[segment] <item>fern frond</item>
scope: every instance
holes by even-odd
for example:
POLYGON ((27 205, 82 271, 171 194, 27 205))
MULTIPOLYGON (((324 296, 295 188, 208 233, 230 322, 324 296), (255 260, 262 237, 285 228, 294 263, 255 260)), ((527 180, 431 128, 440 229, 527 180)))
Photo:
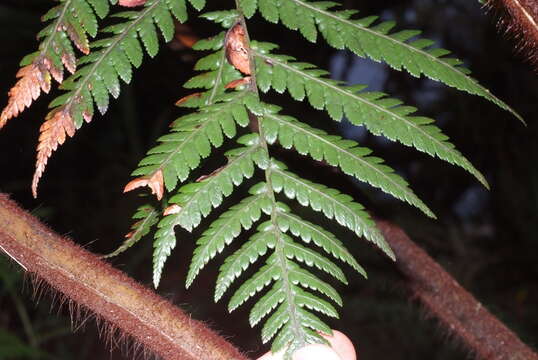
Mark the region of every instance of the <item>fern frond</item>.
MULTIPOLYGON (((40 41, 39 50, 24 57, 20 64, 21 68, 17 74, 18 81, 8 93, 8 104, 0 115, 0 129, 12 118, 16 117, 27 108, 40 96, 42 92, 47 93, 51 90, 51 78, 61 83, 64 77, 64 69, 71 73, 76 71, 76 57, 72 43, 84 54, 88 54, 90 50, 88 36, 95 37, 98 29, 97 18, 104 18, 109 12, 109 0, 61 0, 59 4, 50 10, 42 17, 42 21, 50 23, 37 36, 40 41)), ((115 0, 110 1, 115 4, 115 0)))
POLYGON ((285 165, 273 160, 270 169, 270 177, 273 190, 279 193, 283 192, 288 198, 297 200, 301 205, 310 207, 314 210, 322 213, 329 219, 335 219, 338 223, 354 232, 357 236, 365 238, 373 243, 392 259, 395 260, 394 254, 370 217, 364 210, 363 206, 356 202, 348 195, 340 193, 339 191, 310 181, 302 178, 287 170, 285 165))
POLYGON ((311 42, 315 42, 319 31, 329 44, 338 49, 347 48, 359 56, 368 57, 376 61, 383 61, 398 71, 404 69, 417 78, 423 75, 452 87, 487 99, 503 109, 508 111, 523 122, 521 116, 505 103, 493 95, 469 75, 470 71, 461 65, 462 61, 456 58, 447 56, 451 52, 441 48, 432 48, 434 41, 427 39, 417 38, 421 31, 413 30, 406 30, 390 33, 396 23, 389 21, 374 24, 378 17, 372 16, 359 19, 354 19, 357 10, 333 10, 340 4, 328 1, 280 0, 276 2, 271 0, 239 0, 246 16, 251 17, 258 8, 263 17, 269 21, 275 23, 281 21, 283 25, 293 30, 299 30, 303 36, 311 42))
MULTIPOLYGON (((166 41, 171 40, 174 30, 172 15, 182 22, 187 19, 186 0, 149 0, 141 11, 128 11, 115 14, 118 18, 127 19, 127 21, 102 29, 103 33, 113 34, 112 37, 99 40, 90 45, 94 51, 80 60, 79 65, 82 66, 75 74, 61 84, 62 89, 67 90, 65 94, 53 100, 50 106, 53 110, 48 115, 62 112, 66 118, 73 122, 75 129, 80 128, 84 121, 90 122, 94 114, 94 104, 103 115, 107 111, 109 103, 109 94, 116 98, 120 95, 120 79, 127 83, 131 82, 132 74, 132 67, 140 67, 143 55, 141 42, 144 46, 147 53, 152 57, 157 54, 159 47, 158 37, 155 25, 159 28, 166 41)), ((192 5, 199 10, 204 6, 206 0, 189 0, 192 5)), ((34 174, 34 184, 38 182, 43 171, 34 174)), ((37 165, 45 167, 42 162, 37 165)))
POLYGON ((37 196, 37 188, 39 179, 43 173, 49 157, 51 156, 52 152, 56 150, 58 146, 62 145, 68 137, 72 137, 76 130, 68 114, 63 111, 55 111, 57 112, 52 112, 47 116, 46 121, 40 126, 40 134, 38 142, 36 168, 32 184, 32 192, 35 199, 37 196))
POLYGON ((235 187, 242 183, 243 179, 252 177, 254 170, 254 162, 268 162, 264 158, 265 154, 258 145, 256 135, 245 136, 242 141, 247 147, 230 151, 227 154, 229 158, 227 165, 199 182, 185 185, 179 189, 178 194, 170 198, 170 203, 178 205, 178 211, 162 219, 158 225, 159 229, 155 236, 156 240, 154 262, 154 283, 157 288, 164 263, 163 254, 170 254, 166 251, 162 251, 160 247, 169 248, 175 240, 175 227, 180 226, 189 231, 198 226, 202 218, 208 216, 212 209, 222 204, 223 198, 230 195, 235 187))
POLYGON ((118 255, 130 248, 150 232, 153 227, 158 221, 159 212, 151 205, 144 205, 139 207, 133 216, 133 219, 139 220, 132 225, 131 230, 125 237, 126 239, 121 246, 111 253, 104 256, 103 258, 110 258, 118 255))
POLYGON ((436 156, 452 164, 460 166, 475 176, 484 186, 489 187, 484 177, 455 147, 441 131, 437 126, 431 124, 435 121, 429 118, 410 115, 415 112, 416 108, 402 105, 402 101, 392 98, 388 98, 385 94, 376 92, 359 92, 367 86, 345 86, 340 82, 323 76, 329 73, 318 69, 312 64, 294 62, 294 57, 270 54, 270 52, 276 45, 265 43, 254 43, 253 47, 257 68, 257 82, 260 89, 265 92, 272 88, 281 93, 286 89, 294 99, 300 101, 307 97, 314 108, 319 109, 325 109, 334 120, 339 121, 345 116, 355 125, 365 125, 374 135, 383 135, 392 140, 396 140, 405 145, 413 147, 432 156, 436 156))
POLYGON ((223 96, 218 103, 204 107, 198 112, 189 114, 178 119, 172 124, 172 133, 165 135, 158 139, 160 144, 149 151, 148 156, 141 161, 137 170, 132 173, 136 176, 149 176, 158 171, 163 171, 165 184, 168 191, 174 190, 177 185, 178 181, 185 181, 193 169, 198 167, 202 159, 210 155, 212 147, 219 148, 223 143, 225 137, 230 138, 235 137, 237 132, 236 123, 245 128, 249 122, 248 114, 243 103, 245 93, 238 92, 223 96))
MULTIPOLYGON (((298 348, 312 342, 320 343, 324 340, 312 330, 331 333, 331 329, 305 308, 311 309, 338 317, 333 306, 313 293, 308 292, 302 288, 309 289, 320 292, 340 305, 343 302, 335 289, 308 271, 295 264, 292 259, 297 257, 296 249, 305 249, 294 243, 289 237, 282 233, 268 221, 260 226, 257 233, 235 253, 227 259, 221 270, 217 284, 216 300, 227 289, 233 280, 270 249, 274 249, 274 253, 267 258, 266 265, 262 266, 252 277, 245 281, 233 295, 229 303, 228 307, 231 312, 245 302, 251 297, 275 281, 272 288, 253 308, 249 317, 253 326, 272 311, 277 308, 266 321, 262 329, 262 341, 266 343, 276 336, 271 351, 275 352, 288 345, 287 353, 291 353, 298 348), (291 245, 295 246, 292 254, 286 255, 286 247, 291 245)), ((323 270, 330 272, 325 266, 323 270)))
POLYGON ((279 228, 284 232, 290 231, 295 236, 299 237, 306 243, 312 242, 323 249, 327 253, 351 266, 358 272, 366 278, 367 278, 366 272, 357 262, 354 258, 344 246, 341 241, 337 239, 334 235, 321 227, 299 217, 290 212, 279 209, 277 220, 279 228))
POLYGON ((414 194, 405 180, 395 173, 393 169, 383 164, 383 160, 377 157, 369 156, 372 150, 359 147, 355 141, 343 139, 338 136, 328 134, 322 130, 314 128, 291 117, 278 114, 278 108, 273 106, 265 106, 265 112, 262 123, 266 139, 270 143, 278 142, 286 149, 294 148, 299 154, 310 155, 314 160, 325 161, 331 165, 339 167, 343 172, 382 190, 418 208, 431 217, 435 217, 431 210, 414 194))
POLYGON ((273 205, 265 192, 263 193, 250 196, 233 206, 212 223, 197 241, 197 246, 194 253, 189 269, 186 282, 186 288, 190 287, 192 283, 200 271, 204 268, 206 264, 218 254, 222 252, 225 246, 231 244, 232 241, 239 236, 243 229, 247 230, 251 228, 253 224, 260 219, 262 213, 270 214, 273 205))

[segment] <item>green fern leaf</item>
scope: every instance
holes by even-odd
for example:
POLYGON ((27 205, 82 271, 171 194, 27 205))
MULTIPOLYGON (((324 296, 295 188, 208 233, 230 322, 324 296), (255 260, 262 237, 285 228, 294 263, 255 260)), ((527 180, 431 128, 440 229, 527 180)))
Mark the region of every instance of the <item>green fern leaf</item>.
POLYGON ((138 208, 136 212, 133 216, 133 219, 137 219, 138 221, 132 225, 130 233, 126 235, 126 239, 120 247, 113 252, 103 257, 108 258, 116 256, 123 252, 135 244, 143 237, 149 233, 154 225, 157 224, 159 212, 155 208, 150 205, 143 205, 138 208))
POLYGON ((162 219, 158 224, 159 229, 154 237, 159 245, 155 250, 158 255, 158 263, 154 265, 154 274, 157 269, 159 277, 155 278, 154 283, 158 284, 164 263, 162 253, 168 256, 171 252, 161 251, 160 246, 171 250, 175 245, 174 227, 179 226, 189 231, 200 224, 203 217, 207 217, 213 208, 219 206, 225 197, 231 194, 235 186, 239 185, 246 178, 250 178, 254 172, 254 159, 258 159, 264 156, 254 139, 255 135, 243 139, 251 147, 228 153, 229 157, 228 164, 199 182, 185 185, 179 189, 178 194, 169 199, 171 204, 176 204, 178 211, 162 219))
MULTIPOLYGON (((154 56, 158 50, 158 38, 155 23, 166 40, 170 40, 173 34, 174 28, 170 15, 171 11, 179 21, 186 20, 185 0, 174 1, 156 0, 149 0, 141 11, 127 11, 114 15, 128 21, 106 27, 102 32, 113 36, 94 42, 91 46, 94 50, 91 54, 80 60, 80 65, 85 65, 61 85, 63 89, 69 92, 51 102, 52 112, 64 111, 68 113, 75 123, 76 128, 80 128, 84 121, 89 122, 93 117, 95 105, 101 113, 107 112, 110 94, 115 98, 119 95, 119 78, 128 84, 132 78, 132 67, 139 67, 143 56, 140 41, 150 56, 154 56), (180 10, 177 4, 183 4, 180 10)), ((192 5, 198 6, 202 2, 191 0, 192 5)))
POLYGON ((316 252, 293 241, 290 237, 283 234, 282 236, 284 245, 283 248, 284 253, 288 258, 296 260, 310 266, 314 266, 320 270, 328 273, 345 284, 348 284, 344 274, 337 265, 316 252))
POLYGON ((262 124, 267 142, 272 143, 278 140, 281 146, 288 149, 292 147, 301 154, 308 154, 314 159, 320 161, 324 160, 331 165, 339 167, 343 172, 382 190, 418 208, 431 217, 435 217, 431 210, 416 196, 408 186, 407 182, 399 176, 389 167, 383 164, 380 158, 368 156, 372 150, 358 147, 357 143, 351 140, 346 140, 334 135, 330 135, 321 130, 313 128, 289 116, 282 116, 277 113, 278 108, 266 106, 262 124))
POLYGON ((318 246, 322 247, 327 253, 351 266, 358 272, 366 278, 367 276, 365 271, 357 262, 340 241, 331 233, 318 226, 295 215, 287 211, 283 211, 281 207, 279 210, 277 220, 279 228, 284 232, 290 231, 295 236, 299 236, 304 242, 309 243, 312 241, 318 246))
POLYGON ((237 134, 236 123, 243 127, 247 126, 249 121, 247 111, 242 103, 243 93, 234 93, 221 98, 222 102, 206 106, 198 112, 181 117, 172 124, 172 133, 165 135, 158 139, 161 144, 150 150, 147 157, 140 162, 138 169, 133 172, 135 176, 152 174, 159 170, 163 171, 166 188, 170 191, 174 190, 177 185, 178 181, 185 181, 193 169, 198 167, 202 159, 210 155, 212 147, 219 148, 223 143, 225 137, 232 138, 237 134))
MULTIPOLYGON (((237 277, 261 256, 265 255, 269 248, 274 248, 277 239, 270 220, 261 224, 258 228, 258 232, 254 235, 238 250, 231 256, 226 259, 219 272, 215 294, 215 301, 218 301, 237 277)), ((234 308, 237 306, 230 305, 234 308)))
POLYGON ((296 199, 302 206, 310 206, 313 210, 322 212, 329 219, 334 219, 341 225, 346 227, 357 234, 359 237, 363 236, 376 245, 393 260, 395 259, 394 254, 369 216, 364 210, 363 206, 357 203, 348 195, 340 193, 338 190, 329 188, 323 185, 317 184, 302 178, 285 169, 287 168, 281 163, 273 161, 271 167, 270 175, 271 181, 274 191, 279 192, 283 192, 289 199, 296 199))
POLYGON ((293 57, 271 54, 270 52, 276 45, 265 43, 253 43, 254 54, 256 58, 257 76, 258 87, 266 93, 271 87, 280 93, 287 89, 295 100, 302 101, 306 96, 315 109, 325 109, 334 120, 339 121, 345 116, 355 125, 364 125, 375 135, 383 135, 392 140, 396 140, 407 146, 411 146, 421 151, 460 166, 475 176, 484 186, 488 187, 487 182, 482 174, 459 152, 438 127, 432 125, 433 119, 417 116, 409 116, 417 109, 409 106, 403 106, 399 100, 386 97, 383 93, 359 92, 366 86, 344 86, 340 82, 324 77, 328 73, 310 64, 295 62, 293 57))
POLYGON ((276 2, 271 0, 240 0, 241 4, 249 10, 244 12, 247 17, 252 16, 257 7, 266 20, 277 23, 279 19, 287 27, 293 30, 299 30, 309 41, 316 42, 318 30, 330 45, 338 49, 347 48, 362 57, 368 57, 376 61, 384 61, 394 69, 399 70, 405 69, 412 75, 417 77, 424 75, 434 80, 441 81, 447 85, 466 92, 483 97, 511 113, 523 122, 522 117, 505 103, 493 95, 469 75, 470 71, 462 66, 462 62, 455 58, 446 56, 451 52, 441 48, 431 48, 433 41, 426 39, 415 39, 421 32, 414 30, 406 30, 390 33, 395 24, 389 21, 372 25, 378 17, 372 16, 359 19, 354 19, 355 10, 332 10, 340 4, 334 2, 324 1, 290 0, 281 0, 276 2))
POLYGON ((212 259, 236 238, 237 238, 243 229, 247 230, 251 228, 254 222, 259 220, 263 212, 269 214, 272 208, 272 204, 266 194, 264 193, 250 196, 244 199, 238 204, 233 206, 210 225, 210 226, 197 241, 197 245, 190 265, 185 287, 189 288, 198 274, 208 262, 212 259))

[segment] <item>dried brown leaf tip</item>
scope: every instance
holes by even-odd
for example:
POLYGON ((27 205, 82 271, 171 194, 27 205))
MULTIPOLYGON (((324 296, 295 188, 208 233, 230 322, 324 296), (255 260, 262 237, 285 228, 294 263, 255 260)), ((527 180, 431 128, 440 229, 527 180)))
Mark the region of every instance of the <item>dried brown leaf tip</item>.
MULTIPOLYGON (((33 102, 41 95, 41 92, 48 93, 51 88, 51 79, 53 78, 60 84, 63 80, 63 68, 56 65, 46 56, 39 55, 32 63, 21 68, 16 75, 18 82, 8 91, 8 103, 0 115, 0 129, 11 119, 16 117, 22 113, 25 109, 30 107, 33 102)), ((61 61, 70 73, 74 73, 76 69, 76 58, 72 52, 65 52, 61 57, 61 61)))
POLYGON ((146 176, 134 179, 127 184, 124 189, 124 193, 128 192, 140 187, 148 186, 152 190, 152 194, 156 196, 158 200, 162 199, 164 191, 164 186, 163 173, 160 169, 151 176, 146 176))
POLYGON ((119 3, 120 6, 129 7, 133 7, 140 6, 145 4, 146 0, 120 0, 119 3))
POLYGON ((225 39, 225 52, 228 62, 238 70, 247 75, 251 75, 250 62, 250 49, 247 40, 245 31, 241 23, 236 23, 228 32, 225 39))
POLYGON ((201 92, 197 92, 183 97, 176 102, 175 105, 179 106, 189 101, 189 100, 201 98, 202 94, 201 92))
POLYGON ((250 76, 246 76, 246 77, 240 79, 234 80, 225 85, 225 88, 228 89, 234 89, 237 87, 250 84, 251 78, 250 76))
POLYGON ((74 123, 68 111, 63 108, 60 108, 48 114, 45 122, 41 125, 40 132, 39 141, 37 149, 37 157, 36 168, 32 183, 32 192, 35 199, 37 196, 37 191, 38 183, 44 171, 52 152, 65 142, 67 136, 72 137, 76 130, 74 123))
POLYGON ((164 210, 163 215, 166 216, 179 213, 181 211, 182 207, 176 204, 174 204, 169 206, 164 210))
POLYGON ((48 93, 51 87, 51 77, 49 72, 34 64, 30 64, 20 69, 16 75, 18 79, 17 83, 9 90, 8 95, 9 98, 8 103, 0 115, 0 129, 12 118, 17 117, 26 108, 30 107, 33 101, 40 97, 41 91, 48 93))

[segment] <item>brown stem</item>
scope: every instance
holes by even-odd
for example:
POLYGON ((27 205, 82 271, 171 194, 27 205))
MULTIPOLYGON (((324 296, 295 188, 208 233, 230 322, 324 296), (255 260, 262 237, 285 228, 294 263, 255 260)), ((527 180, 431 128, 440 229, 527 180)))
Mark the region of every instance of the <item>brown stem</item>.
POLYGON ((407 278, 407 285, 415 296, 432 315, 440 321, 443 327, 462 342, 478 359, 497 360, 538 360, 538 355, 522 342, 517 336, 486 309, 433 259, 426 252, 420 248, 398 227, 385 221, 379 221, 377 223, 396 255, 398 268, 407 278))
POLYGON ((148 349, 166 360, 246 360, 247 358, 228 342, 201 323, 135 281, 69 240, 54 233, 28 213, 20 208, 4 194, 0 194, 0 250, 6 253, 27 271, 57 290, 75 303, 90 310, 96 315, 132 337, 148 349))
POLYGON ((506 32, 513 36, 519 42, 520 48, 524 52, 528 59, 536 65, 538 65, 538 2, 535 0, 489 0, 486 5, 498 11, 497 15, 500 19, 499 23, 501 27, 505 28, 506 32))

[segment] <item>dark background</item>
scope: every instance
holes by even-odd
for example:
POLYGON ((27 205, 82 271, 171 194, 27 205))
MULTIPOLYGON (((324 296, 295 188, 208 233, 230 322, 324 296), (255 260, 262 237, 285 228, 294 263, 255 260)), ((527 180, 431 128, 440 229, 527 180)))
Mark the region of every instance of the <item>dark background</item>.
MULTIPOLYGON (((462 59, 481 83, 519 112, 527 120, 527 127, 487 101, 426 80, 420 79, 327 47, 322 41, 315 45, 307 42, 298 34, 256 18, 250 21, 252 38, 280 43, 282 52, 333 70, 334 76, 351 82, 368 83, 373 90, 382 90, 420 108, 419 114, 432 117, 457 146, 487 178, 493 189, 487 191, 463 170, 404 147, 328 121, 326 115, 301 104, 270 94, 263 99, 282 104, 288 112, 320 126, 358 139, 408 179, 415 191, 437 214, 438 221, 428 219, 414 209, 325 169, 306 167, 303 159, 279 153, 304 175, 351 193, 367 205, 374 215, 399 224, 477 298, 530 345, 538 346, 538 211, 538 127, 536 123, 537 79, 532 66, 524 61, 524 51, 518 51, 510 36, 498 33, 494 13, 486 14, 479 4, 469 0, 357 1, 345 1, 345 7, 360 9, 364 15, 377 14, 397 21, 400 28, 417 28, 462 59)), ((147 60, 105 116, 96 116, 90 125, 85 125, 50 159, 37 200, 31 198, 30 188, 39 128, 52 95, 44 96, 0 132, 0 191, 7 193, 58 232, 69 236, 95 253, 107 253, 118 247, 131 224, 130 217, 142 200, 135 194, 122 195, 122 191, 137 163, 171 121, 185 112, 172 104, 187 93, 180 85, 192 75, 193 63, 202 54, 164 44, 157 58, 147 60)), ((339 320, 330 325, 347 333, 358 347, 360 359, 466 359, 469 353, 450 340, 450 334, 424 315, 419 306, 408 299, 397 269, 366 243, 353 241, 349 233, 340 234, 369 273, 369 282, 349 273, 350 286, 339 288, 346 301, 339 320)), ((35 305, 31 300, 31 287, 16 267, 0 256, 0 359, 119 359, 132 357, 107 347, 98 337, 93 323, 73 335, 65 311, 51 310, 48 296, 35 305)), ((167 263, 160 293, 214 328, 253 356, 267 350, 260 343, 258 331, 249 330, 246 308, 229 315, 223 303, 213 304, 211 291, 222 255, 203 271, 191 291, 183 288, 193 243, 193 237, 180 232, 178 246, 167 263)), ((4 0, 0 5, 0 93, 5 94, 14 83, 19 59, 36 49, 35 34, 43 27, 38 18, 52 5, 48 0, 4 0)), ((113 261, 116 266, 150 287, 151 271, 151 241, 149 237, 113 261)), ((203 20, 194 20, 191 27, 200 38, 221 31, 203 20)))

